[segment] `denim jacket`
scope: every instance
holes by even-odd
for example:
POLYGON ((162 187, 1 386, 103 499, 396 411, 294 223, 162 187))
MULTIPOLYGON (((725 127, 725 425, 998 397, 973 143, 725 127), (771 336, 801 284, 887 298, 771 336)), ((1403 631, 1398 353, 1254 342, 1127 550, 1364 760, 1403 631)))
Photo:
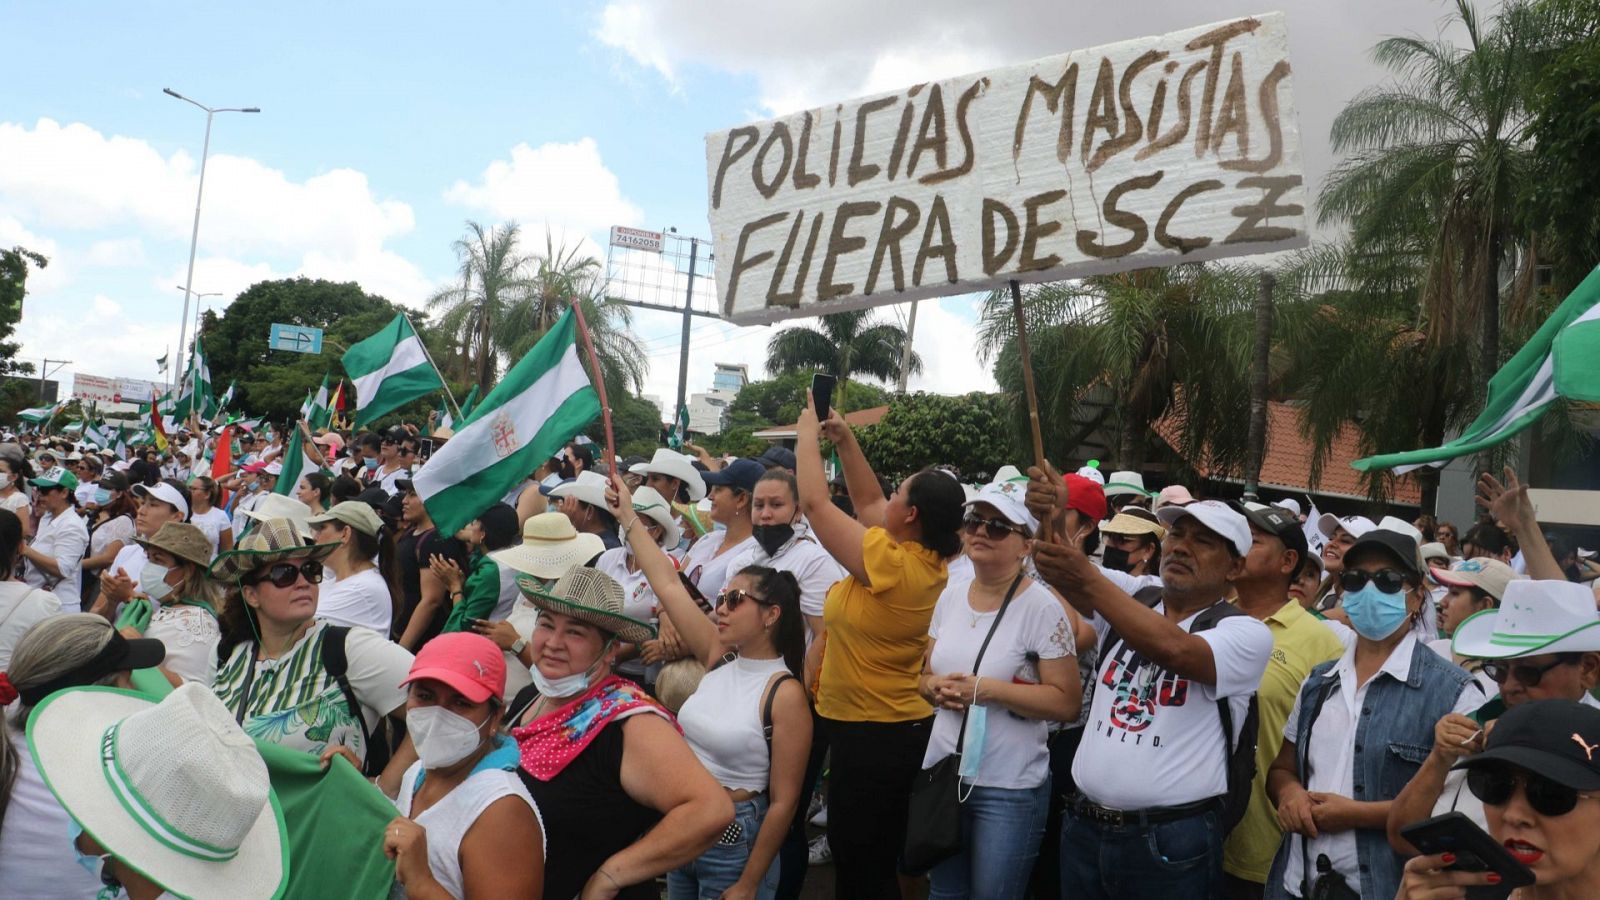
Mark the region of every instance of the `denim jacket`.
MULTIPOLYGON (((1380 671, 1368 685, 1355 734, 1354 799, 1361 801, 1382 801, 1394 799, 1415 775, 1432 749, 1435 723, 1454 708, 1461 691, 1473 676, 1420 644, 1414 649, 1407 678, 1403 683, 1380 671)), ((1405 859, 1391 849, 1384 829, 1358 829, 1356 835, 1360 874, 1360 897, 1387 898, 1397 895, 1405 859)), ((1296 734, 1305 734, 1320 713, 1323 702, 1338 689, 1339 676, 1325 677, 1338 663, 1335 659, 1315 666, 1302 685, 1296 734)), ((1298 835, 1284 834, 1265 887, 1265 897, 1277 900, 1294 896, 1282 884, 1291 853, 1301 853, 1298 835)), ((1305 784, 1308 741, 1296 745, 1296 770, 1305 784)), ((1317 734, 1312 727, 1312 740, 1338 740, 1339 736, 1317 734)))

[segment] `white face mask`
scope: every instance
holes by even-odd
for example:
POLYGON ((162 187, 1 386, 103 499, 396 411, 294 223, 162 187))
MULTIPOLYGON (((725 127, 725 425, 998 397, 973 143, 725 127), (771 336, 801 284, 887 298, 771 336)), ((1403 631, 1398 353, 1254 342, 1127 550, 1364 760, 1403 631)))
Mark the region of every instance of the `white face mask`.
POLYGON ((172 593, 173 587, 165 582, 165 578, 171 570, 167 567, 147 562, 140 573, 139 586, 148 598, 156 602, 161 602, 172 593))
POLYGON ((530 674, 541 696, 556 699, 575 697, 589 688, 591 677, 600 666, 611 646, 609 640, 603 647, 599 658, 586 671, 552 679, 542 674, 536 662, 530 669, 530 674))
POLYGON ((10 486, 12 482, 12 477, 10 474, 0 473, 0 490, 10 486))
POLYGON ((424 767, 430 769, 449 767, 464 760, 480 747, 486 738, 481 733, 481 724, 475 724, 464 717, 438 706, 411 708, 406 715, 406 723, 416 751, 424 767))

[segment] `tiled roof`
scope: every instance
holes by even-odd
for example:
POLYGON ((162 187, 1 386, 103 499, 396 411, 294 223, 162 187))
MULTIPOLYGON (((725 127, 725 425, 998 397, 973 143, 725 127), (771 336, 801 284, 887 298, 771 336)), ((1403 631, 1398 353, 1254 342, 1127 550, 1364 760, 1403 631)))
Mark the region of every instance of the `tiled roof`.
MULTIPOLYGON (((1367 495, 1361 483, 1361 473, 1349 466, 1351 462, 1365 455, 1359 449, 1358 430, 1350 424, 1343 427, 1324 462, 1316 491, 1310 490, 1309 479, 1313 447, 1310 440, 1301 436, 1299 411, 1294 405, 1283 402, 1269 402, 1268 430, 1265 456, 1260 477, 1261 487, 1366 500, 1367 495)), ((1420 488, 1415 479, 1407 475, 1396 479, 1391 501, 1400 504, 1417 505, 1420 501, 1420 488)), ((1154 424, 1154 429, 1171 447, 1178 447, 1179 429, 1177 418, 1170 414, 1154 424)), ((1195 467, 1201 476, 1237 480, 1224 474, 1215 474, 1204 464, 1195 467)))

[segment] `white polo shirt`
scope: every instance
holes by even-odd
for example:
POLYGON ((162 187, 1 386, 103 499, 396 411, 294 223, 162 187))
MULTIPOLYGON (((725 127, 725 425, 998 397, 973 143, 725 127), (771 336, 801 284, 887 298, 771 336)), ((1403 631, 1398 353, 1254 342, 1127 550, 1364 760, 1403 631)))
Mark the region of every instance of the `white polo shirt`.
POLYGON ((71 507, 58 514, 46 514, 41 520, 31 544, 34 549, 56 560, 61 574, 60 580, 50 578, 31 561, 26 562, 23 579, 32 586, 53 591, 60 600, 62 612, 77 612, 81 610, 81 565, 89 539, 87 528, 82 517, 71 507))

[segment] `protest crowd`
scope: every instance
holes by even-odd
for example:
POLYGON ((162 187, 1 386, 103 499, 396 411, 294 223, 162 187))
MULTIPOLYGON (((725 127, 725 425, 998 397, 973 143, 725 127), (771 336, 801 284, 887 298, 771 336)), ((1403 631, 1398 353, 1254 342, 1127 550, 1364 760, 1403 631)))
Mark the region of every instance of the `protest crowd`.
POLYGON ((1487 829, 1544 883, 1589 879, 1597 864, 1600 637, 1592 561, 1548 542, 1514 473, 1480 477, 1475 524, 1332 516, 1287 497, 1270 504, 1208 498, 1180 483, 1147 491, 1142 473, 997 465, 976 485, 949 467, 929 467, 891 485, 877 476, 838 411, 808 407, 792 450, 776 445, 759 458, 716 459, 692 444, 623 460, 570 433, 495 496, 435 490, 428 480, 474 432, 413 424, 359 430, 188 419, 157 443, 102 447, 35 428, 0 442, 0 811, 0 896, 21 898, 301 896, 795 898, 816 868, 830 864, 836 897, 1300 898, 1457 896, 1502 876, 1458 870, 1411 845, 1405 826, 1454 810, 1487 829))

